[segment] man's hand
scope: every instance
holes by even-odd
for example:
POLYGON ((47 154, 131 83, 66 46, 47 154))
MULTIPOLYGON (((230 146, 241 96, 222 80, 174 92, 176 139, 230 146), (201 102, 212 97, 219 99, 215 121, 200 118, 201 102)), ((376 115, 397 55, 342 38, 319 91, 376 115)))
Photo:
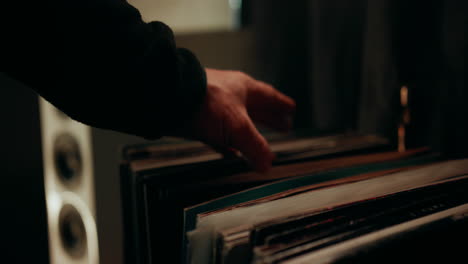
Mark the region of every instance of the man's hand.
POLYGON ((240 72, 206 69, 207 77, 207 93, 200 112, 189 126, 188 131, 181 132, 187 136, 205 142, 221 152, 227 152, 238 149, 247 159, 257 171, 263 172, 269 169, 274 157, 265 138, 258 132, 252 120, 278 130, 286 131, 291 128, 292 115, 295 110, 295 102, 290 98, 284 95, 267 84, 256 80, 245 74, 240 72))

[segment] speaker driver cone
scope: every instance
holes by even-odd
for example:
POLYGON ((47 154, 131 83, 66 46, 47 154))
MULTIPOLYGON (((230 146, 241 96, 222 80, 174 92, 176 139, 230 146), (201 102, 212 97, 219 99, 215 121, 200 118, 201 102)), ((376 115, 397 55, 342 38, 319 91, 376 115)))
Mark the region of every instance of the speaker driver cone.
POLYGON ((86 230, 81 216, 77 209, 71 205, 66 205, 61 208, 59 219, 59 229, 62 245, 67 253, 71 256, 75 258, 81 258, 85 255, 87 248, 87 239, 86 230))
POLYGON ((57 137, 54 143, 54 152, 55 166, 57 174, 62 181, 67 184, 70 184, 77 181, 81 173, 82 169, 82 159, 78 143, 71 135, 66 134, 62 134, 57 137))

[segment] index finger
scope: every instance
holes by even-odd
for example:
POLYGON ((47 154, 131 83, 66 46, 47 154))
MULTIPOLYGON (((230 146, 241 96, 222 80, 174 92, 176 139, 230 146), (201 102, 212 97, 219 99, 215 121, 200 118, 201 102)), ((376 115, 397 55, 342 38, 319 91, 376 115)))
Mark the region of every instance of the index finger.
POLYGON ((264 137, 260 134, 251 120, 246 113, 243 116, 242 120, 233 125, 229 133, 230 140, 229 141, 232 145, 230 146, 240 151, 253 166, 256 170, 260 172, 264 172, 268 170, 271 166, 274 155, 271 151, 269 147, 268 143, 264 137))

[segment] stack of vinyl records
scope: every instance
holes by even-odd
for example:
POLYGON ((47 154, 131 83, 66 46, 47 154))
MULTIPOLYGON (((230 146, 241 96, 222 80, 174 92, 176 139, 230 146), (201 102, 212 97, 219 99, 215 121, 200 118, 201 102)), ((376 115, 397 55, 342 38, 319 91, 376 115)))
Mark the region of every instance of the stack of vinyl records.
POLYGON ((318 138, 282 139, 272 142, 272 148, 278 157, 270 171, 264 174, 252 172, 242 157, 224 158, 200 143, 165 144, 128 147, 125 151, 125 161, 122 167, 122 191, 125 225, 126 259, 128 263, 179 263, 210 264, 253 263, 258 264, 283 263, 287 264, 318 263, 387 263, 437 260, 446 262, 463 256, 463 244, 455 241, 466 240, 468 208, 468 160, 446 160, 440 155, 424 148, 398 152, 389 150, 384 139, 370 135, 338 135, 318 138))

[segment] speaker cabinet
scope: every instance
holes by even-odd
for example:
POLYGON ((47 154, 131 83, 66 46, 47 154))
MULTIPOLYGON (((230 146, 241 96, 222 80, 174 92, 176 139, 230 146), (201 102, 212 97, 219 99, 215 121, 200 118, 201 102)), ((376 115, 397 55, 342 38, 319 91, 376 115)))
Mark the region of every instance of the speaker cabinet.
POLYGON ((116 264, 123 263, 123 235, 119 179, 120 150, 123 145, 144 142, 138 138, 93 128, 72 120, 49 103, 41 98, 39 103, 42 135, 42 142, 45 192, 46 199, 49 239, 49 246, 50 262, 54 264, 79 263, 109 263, 116 264))

